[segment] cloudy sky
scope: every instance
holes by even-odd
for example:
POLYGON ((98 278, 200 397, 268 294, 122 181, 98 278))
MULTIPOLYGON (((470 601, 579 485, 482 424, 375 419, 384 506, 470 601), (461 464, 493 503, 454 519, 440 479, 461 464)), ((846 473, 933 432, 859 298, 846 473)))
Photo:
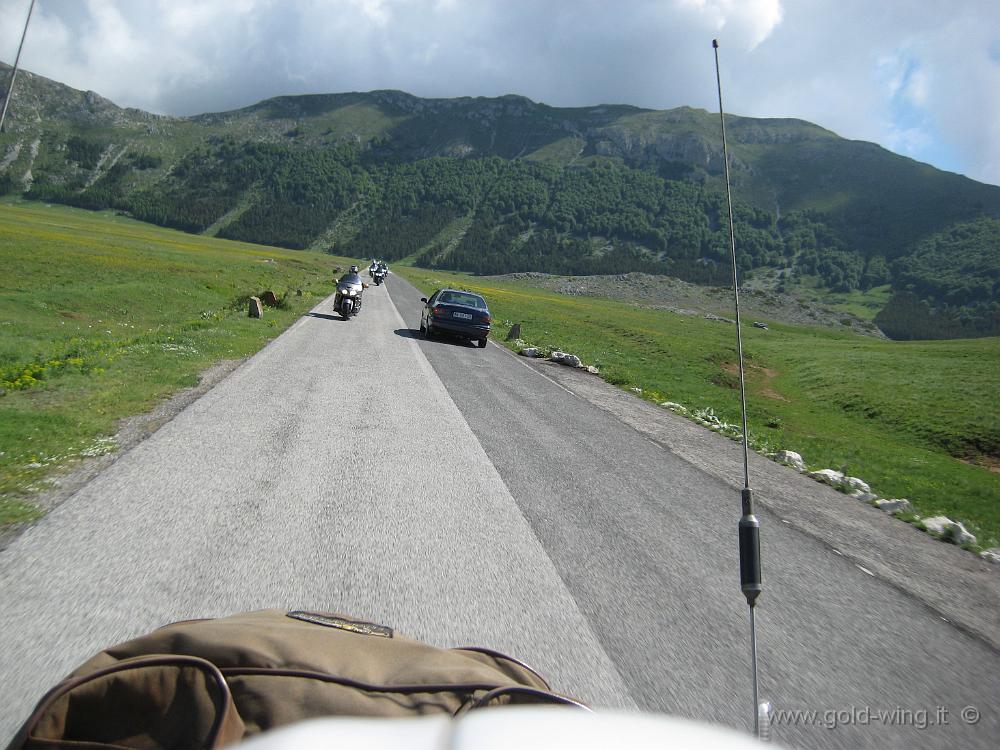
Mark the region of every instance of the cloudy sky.
MULTIPOLYGON (((396 89, 427 97, 522 95, 555 106, 625 103, 658 109, 689 105, 713 110, 717 108, 711 38, 719 38, 726 109, 737 114, 765 117, 795 117, 813 121, 848 138, 874 141, 896 152, 991 184, 1000 184, 1000 0, 37 0, 21 62, 24 68, 81 89, 94 90, 117 103, 159 113, 181 115, 238 108, 274 95, 396 89)), ((30 0, 0 0, 0 59, 12 64, 30 0)))

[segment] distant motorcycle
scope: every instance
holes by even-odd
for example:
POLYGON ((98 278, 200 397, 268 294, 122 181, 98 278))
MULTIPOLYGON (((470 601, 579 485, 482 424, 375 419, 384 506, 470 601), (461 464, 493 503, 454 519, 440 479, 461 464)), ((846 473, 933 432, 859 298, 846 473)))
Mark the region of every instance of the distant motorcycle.
POLYGON ((362 281, 358 273, 357 266, 352 266, 351 271, 343 276, 338 282, 334 300, 334 309, 341 315, 344 320, 348 320, 359 313, 361 308, 363 289, 367 287, 362 281))
POLYGON ((371 274, 373 281, 376 286, 381 285, 385 280, 388 271, 385 266, 378 266, 371 274))

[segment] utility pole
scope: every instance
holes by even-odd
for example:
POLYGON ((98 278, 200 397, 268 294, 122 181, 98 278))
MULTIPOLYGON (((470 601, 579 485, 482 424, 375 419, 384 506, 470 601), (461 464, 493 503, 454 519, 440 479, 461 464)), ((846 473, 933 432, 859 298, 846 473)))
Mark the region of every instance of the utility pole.
POLYGON ((11 99, 22 50, 35 1, 31 0, 28 13, 12 71, 11 77, 7 92, 4 101, 2 111, 0 111, 0 133, 3 133, 3 126, 8 107, 11 99))

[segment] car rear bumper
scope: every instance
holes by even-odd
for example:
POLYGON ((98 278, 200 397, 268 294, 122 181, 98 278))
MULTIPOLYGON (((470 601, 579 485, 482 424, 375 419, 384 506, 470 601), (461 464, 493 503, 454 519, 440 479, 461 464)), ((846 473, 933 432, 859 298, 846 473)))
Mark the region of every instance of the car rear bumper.
POLYGON ((432 331, 475 339, 486 339, 490 331, 490 325, 469 324, 455 323, 451 321, 435 318, 431 318, 432 331))

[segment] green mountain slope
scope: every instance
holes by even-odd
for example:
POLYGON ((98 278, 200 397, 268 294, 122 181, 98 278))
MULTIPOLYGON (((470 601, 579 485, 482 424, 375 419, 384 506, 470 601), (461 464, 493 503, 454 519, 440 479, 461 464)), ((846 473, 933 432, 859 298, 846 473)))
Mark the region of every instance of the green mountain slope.
MULTIPOLYGON (((91 208, 113 208, 158 225, 295 248, 332 249, 355 256, 410 257, 423 265, 484 273, 527 271, 586 274, 637 271, 666 274, 701 283, 727 283, 728 235, 722 181, 723 164, 717 114, 685 107, 660 112, 622 105, 556 109, 521 97, 424 99, 397 91, 278 97, 235 111, 175 119, 117 107, 93 92, 80 92, 26 72, 18 78, 5 133, 0 134, 0 192, 91 208)), ((913 279, 927 277, 926 244, 967 224, 1000 218, 1000 188, 941 171, 863 142, 849 141, 807 121, 727 117, 742 271, 785 287, 809 283, 844 293, 892 283, 898 310, 917 300, 924 313, 896 315, 890 328, 900 337, 998 334, 998 290, 987 264, 963 261, 967 252, 1000 255, 1000 241, 988 231, 979 234, 974 246, 948 244, 957 286, 970 285, 987 293, 964 300, 913 279)), ((2 67, 0 77, 6 87, 10 69, 2 67)))

